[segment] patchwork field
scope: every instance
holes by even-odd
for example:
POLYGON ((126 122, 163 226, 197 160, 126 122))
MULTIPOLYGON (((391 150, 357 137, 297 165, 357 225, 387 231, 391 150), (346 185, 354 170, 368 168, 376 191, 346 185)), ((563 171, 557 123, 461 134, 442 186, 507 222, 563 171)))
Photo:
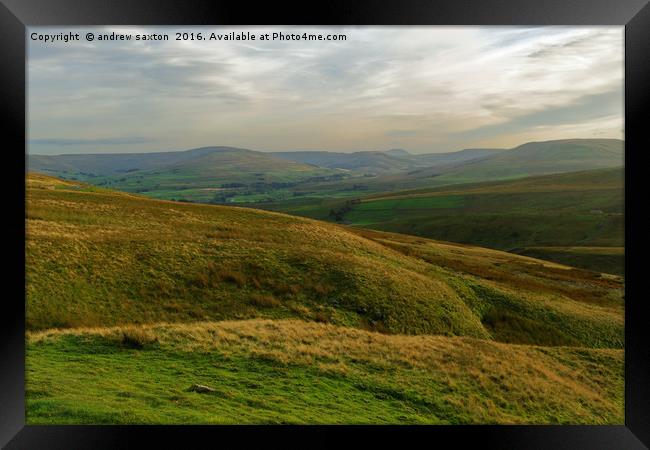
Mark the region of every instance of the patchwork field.
POLYGON ((624 307, 622 278, 489 249, 333 224, 261 210, 160 201, 31 173, 27 179, 27 423, 619 423, 623 421, 623 380, 624 307))

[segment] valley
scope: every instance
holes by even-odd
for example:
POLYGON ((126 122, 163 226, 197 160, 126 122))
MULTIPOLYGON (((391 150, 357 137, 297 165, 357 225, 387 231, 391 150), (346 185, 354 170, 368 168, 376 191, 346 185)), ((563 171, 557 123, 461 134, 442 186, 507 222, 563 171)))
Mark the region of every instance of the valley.
POLYGON ((258 206, 268 209, 371 229, 390 231, 448 241, 471 244, 523 254, 534 256, 593 270, 623 275, 624 215, 624 181, 622 168, 614 168, 529 177, 513 180, 454 185, 434 188, 414 189, 362 196, 355 199, 319 199, 272 203, 258 206))
POLYGON ((586 269, 622 275, 624 271, 623 236, 623 141, 611 139, 574 139, 523 144, 513 149, 468 149, 449 153, 413 154, 401 149, 347 153, 318 151, 274 152, 267 153, 229 147, 208 147, 178 152, 42 156, 30 155, 28 159, 29 170, 158 199, 215 204, 231 204, 269 210, 372 229, 390 231, 454 242, 466 243, 533 256, 586 269))

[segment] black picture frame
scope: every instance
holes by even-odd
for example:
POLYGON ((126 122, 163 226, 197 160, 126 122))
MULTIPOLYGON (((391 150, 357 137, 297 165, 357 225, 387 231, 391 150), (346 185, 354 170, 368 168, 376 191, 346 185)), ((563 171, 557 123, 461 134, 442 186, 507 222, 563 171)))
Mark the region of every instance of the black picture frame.
POLYGON ((352 433, 363 434, 364 445, 392 438, 401 439, 401 445, 416 445, 416 438, 427 445, 460 446, 471 444, 486 448, 515 449, 638 449, 650 445, 650 341, 648 337, 643 278, 643 253, 646 247, 648 229, 643 210, 643 153, 650 150, 650 142, 643 118, 650 116, 650 5, 644 0, 548 0, 544 1, 500 0, 404 0, 380 3, 372 0, 292 4, 267 2, 252 7, 248 3, 201 0, 171 1, 45 0, 0 0, 0 112, 5 129, 2 139, 2 161, 9 166, 3 170, 3 236, 8 244, 4 253, 6 279, 0 321, 0 445, 10 449, 39 449, 44 448, 79 449, 127 448, 153 445, 164 448, 195 448, 199 439, 211 447, 227 445, 226 438, 236 438, 239 446, 261 439, 269 443, 281 439, 283 444, 298 438, 311 447, 337 445, 352 433), (25 322, 25 266, 24 262, 25 160, 21 152, 25 149, 26 93, 26 27, 46 25, 259 25, 264 24, 313 25, 625 25, 625 234, 626 238, 625 426, 439 426, 339 427, 105 426, 25 426, 24 380, 25 322))

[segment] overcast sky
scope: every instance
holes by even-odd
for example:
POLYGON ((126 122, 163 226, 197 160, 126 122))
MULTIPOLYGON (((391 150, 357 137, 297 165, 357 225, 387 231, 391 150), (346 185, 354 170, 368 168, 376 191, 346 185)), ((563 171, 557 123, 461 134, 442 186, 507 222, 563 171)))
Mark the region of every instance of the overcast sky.
POLYGON ((570 138, 623 138, 623 27, 314 27, 306 28, 250 27, 140 28, 136 27, 32 28, 28 31, 28 131, 30 152, 41 154, 163 151, 225 145, 265 151, 306 150, 354 151, 402 148, 415 153, 451 151, 473 147, 511 147, 530 141, 570 138), (347 34, 347 41, 291 42, 174 41, 176 31, 224 33, 230 31, 347 34), (85 32, 150 33, 154 30, 171 36, 167 42, 86 42, 85 32), (57 33, 80 32, 81 42, 47 43, 29 40, 29 33, 57 33))

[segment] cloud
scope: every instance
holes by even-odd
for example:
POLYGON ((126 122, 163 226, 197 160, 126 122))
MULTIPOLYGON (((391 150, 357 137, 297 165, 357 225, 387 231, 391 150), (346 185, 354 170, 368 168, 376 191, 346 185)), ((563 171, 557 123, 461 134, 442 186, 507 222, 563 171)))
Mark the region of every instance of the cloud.
POLYGON ((393 130, 389 130, 385 132, 386 136, 397 137, 408 137, 417 135, 418 131, 416 130, 402 130, 397 129, 393 130))
MULTIPOLYGON (((155 32, 169 34, 172 40, 164 42, 81 42, 62 45, 28 41, 28 134, 44 152, 58 145, 100 152, 105 150, 104 136, 152 136, 145 142, 126 142, 120 146, 137 145, 139 152, 218 145, 270 150, 323 149, 348 151, 402 147, 414 152, 449 151, 460 147, 505 144, 513 135, 525 140, 527 130, 545 128, 547 134, 561 138, 576 134, 621 136, 622 110, 616 106, 623 95, 623 27, 252 27, 251 32, 344 33, 347 41, 279 41, 226 42, 174 41, 175 28, 108 27, 80 28, 30 28, 30 32, 90 31, 132 33, 155 32), (620 125, 611 119, 619 115, 620 125), (49 139, 62 144, 46 144, 49 139)), ((222 33, 240 29, 224 27, 182 28, 185 32, 222 33)))
POLYGON ((568 104, 526 113, 514 117, 504 122, 455 133, 458 136, 471 139, 502 135, 528 129, 558 125, 559 126, 585 124, 583 123, 613 116, 622 118, 623 100, 621 90, 611 90, 607 92, 583 96, 568 104))
POLYGON ((92 145, 129 145, 149 143, 155 142, 155 140, 153 139, 141 137, 116 137, 114 138, 90 139, 69 139, 51 138, 29 139, 29 143, 32 145, 43 145, 66 146, 74 146, 81 145, 85 146, 92 145))

